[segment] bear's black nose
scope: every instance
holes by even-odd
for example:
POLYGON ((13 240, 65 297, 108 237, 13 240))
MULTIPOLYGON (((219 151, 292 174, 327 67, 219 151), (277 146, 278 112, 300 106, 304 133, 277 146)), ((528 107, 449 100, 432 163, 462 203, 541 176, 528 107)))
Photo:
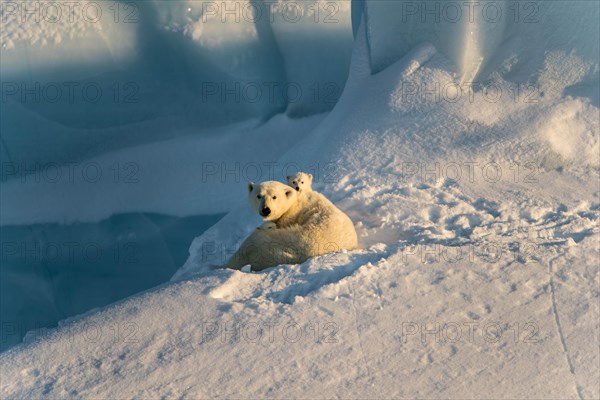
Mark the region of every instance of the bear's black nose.
POLYGON ((261 212, 261 213, 263 216, 267 216, 269 215, 271 211, 270 208, 266 207, 264 207, 261 212))
POLYGON ((295 190, 296 189, 298 192, 300 190, 299 186, 296 186, 295 190))

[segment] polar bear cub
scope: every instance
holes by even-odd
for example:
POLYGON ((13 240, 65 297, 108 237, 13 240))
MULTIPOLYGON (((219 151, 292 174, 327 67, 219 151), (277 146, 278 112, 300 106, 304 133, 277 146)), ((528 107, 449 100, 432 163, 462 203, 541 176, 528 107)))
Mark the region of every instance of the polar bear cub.
POLYGON ((248 184, 250 206, 268 222, 276 223, 277 229, 257 229, 250 234, 226 265, 227 268, 240 269, 249 263, 254 271, 282 264, 296 264, 304 262, 308 258, 344 249, 351 250, 357 247, 357 236, 351 219, 323 196, 313 191, 309 202, 303 201, 302 197, 295 189, 280 182, 270 181, 257 184, 248 184))
POLYGON ((288 185, 292 187, 297 191, 302 194, 304 194, 312 192, 312 186, 313 178, 312 174, 301 172, 299 172, 291 176, 287 176, 288 185))

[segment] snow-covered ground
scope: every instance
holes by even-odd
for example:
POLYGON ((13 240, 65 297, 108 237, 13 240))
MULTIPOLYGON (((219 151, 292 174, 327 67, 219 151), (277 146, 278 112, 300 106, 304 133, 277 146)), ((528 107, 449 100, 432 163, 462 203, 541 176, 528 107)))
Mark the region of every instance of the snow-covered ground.
MULTIPOLYGON (((379 58, 385 32, 375 32, 385 18, 369 1, 354 45, 350 74, 342 96, 332 112, 312 118, 310 132, 276 147, 287 151, 276 158, 242 159, 248 147, 240 146, 231 157, 243 164, 269 162, 277 181, 295 167, 315 174, 315 187, 348 213, 357 228, 361 249, 313 258, 299 265, 287 265, 249 273, 211 268, 224 262, 259 221, 246 205, 244 184, 227 175, 209 176, 216 202, 201 198, 204 207, 217 206, 231 192, 228 214, 191 244, 190 257, 170 282, 107 307, 62 322, 58 328, 30 333, 24 343, 0 354, 1 398, 76 397, 129 398, 581 398, 600 398, 600 153, 597 40, 589 46, 588 18, 597 24, 598 4, 543 6, 539 11, 543 22, 526 28, 510 26, 494 33, 482 28, 483 42, 467 39, 474 50, 462 59, 443 41, 413 44, 409 50, 397 49, 394 60, 379 58), (475 91, 464 85, 464 77, 485 70, 492 71, 475 91), (477 52, 480 43, 497 46, 488 52, 477 52), (555 27, 561 15, 570 27, 555 27), (555 36, 533 35, 537 32, 560 32, 555 36), (473 67, 478 54, 486 60, 473 67)), ((280 118, 265 126, 265 138, 274 126, 300 126, 280 118)), ((190 145, 181 138, 172 142, 180 150, 190 145)))

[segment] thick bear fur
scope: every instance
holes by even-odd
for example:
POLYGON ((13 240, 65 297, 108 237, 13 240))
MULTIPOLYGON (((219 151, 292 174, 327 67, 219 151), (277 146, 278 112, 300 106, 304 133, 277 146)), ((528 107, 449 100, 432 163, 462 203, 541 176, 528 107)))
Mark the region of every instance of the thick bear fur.
POLYGON ((299 192, 290 187, 279 182, 269 181, 258 184, 249 184, 249 201, 252 208, 262 216, 267 222, 253 232, 243 243, 226 265, 227 268, 240 269, 246 265, 251 265, 252 270, 259 270, 281 264, 296 264, 304 262, 310 257, 321 255, 344 249, 351 250, 357 247, 357 236, 352 222, 349 217, 319 193, 306 190, 299 192), (267 216, 264 211, 265 207, 270 210, 267 216))

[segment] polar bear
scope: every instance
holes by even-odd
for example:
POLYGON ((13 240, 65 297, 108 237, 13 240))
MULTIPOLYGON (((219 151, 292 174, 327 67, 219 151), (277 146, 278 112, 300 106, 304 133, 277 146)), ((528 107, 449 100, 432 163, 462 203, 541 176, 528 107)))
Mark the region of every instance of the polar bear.
POLYGON ((259 270, 281 264, 296 264, 304 262, 308 258, 344 249, 351 250, 357 247, 357 235, 350 218, 320 194, 309 202, 303 201, 296 190, 280 182, 269 181, 258 184, 250 183, 248 187, 250 206, 267 221, 275 223, 277 227, 273 229, 257 229, 247 238, 225 266, 226 268, 240 269, 246 265, 251 265, 253 270, 259 270))
MULTIPOLYGON (((294 188, 298 193, 298 201, 301 202, 303 209, 307 210, 311 210, 316 207, 321 208, 325 207, 335 209, 342 213, 342 212, 322 194, 313 190, 312 187, 313 178, 312 174, 301 172, 299 172, 292 176, 287 176, 288 185, 294 188)), ((285 220, 283 221, 278 221, 277 224, 278 227, 285 225, 285 220)))
POLYGON ((304 194, 312 192, 312 184, 313 178, 312 174, 301 172, 299 172, 294 175, 285 177, 288 182, 289 186, 293 187, 297 191, 304 194))
MULTIPOLYGON (((298 204, 295 206, 306 207, 308 202, 312 201, 312 193, 313 195, 312 184, 313 178, 312 174, 299 172, 292 176, 287 176, 288 185, 295 189, 298 193, 297 200, 298 204)), ((278 219, 276 223, 271 219, 261 225, 258 229, 272 229, 290 226, 295 223, 297 223, 296 218, 284 218, 278 219)))

